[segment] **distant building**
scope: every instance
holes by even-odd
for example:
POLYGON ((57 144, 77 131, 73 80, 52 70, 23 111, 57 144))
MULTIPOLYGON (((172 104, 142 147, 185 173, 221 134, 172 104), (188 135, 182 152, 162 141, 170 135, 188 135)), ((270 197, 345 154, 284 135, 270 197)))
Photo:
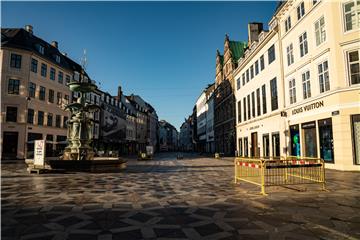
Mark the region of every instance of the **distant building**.
POLYGON ((179 150, 184 151, 194 151, 193 146, 192 138, 193 124, 192 118, 193 117, 189 116, 180 127, 179 140, 179 150))
POLYGON ((178 141, 179 135, 178 137, 178 132, 175 127, 166 121, 164 120, 160 120, 159 123, 159 141, 160 151, 177 151, 178 149, 178 141))

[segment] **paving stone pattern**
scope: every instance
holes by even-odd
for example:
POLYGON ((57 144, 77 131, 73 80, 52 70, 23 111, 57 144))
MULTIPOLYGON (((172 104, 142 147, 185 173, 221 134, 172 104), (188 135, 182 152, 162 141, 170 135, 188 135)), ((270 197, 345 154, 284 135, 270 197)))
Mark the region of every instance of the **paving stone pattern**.
POLYGON ((259 194, 259 187, 245 183, 233 184, 233 166, 231 161, 204 158, 194 155, 185 155, 185 159, 177 160, 175 154, 160 154, 152 161, 142 161, 130 160, 126 171, 114 173, 78 173, 31 175, 25 171, 25 164, 18 162, 2 162, 2 193, 1 239, 50 239, 54 240, 67 239, 85 240, 150 239, 269 239, 274 240, 289 239, 360 239, 360 172, 327 171, 327 191, 321 191, 319 186, 303 186, 292 189, 277 187, 270 188, 268 197, 259 194))

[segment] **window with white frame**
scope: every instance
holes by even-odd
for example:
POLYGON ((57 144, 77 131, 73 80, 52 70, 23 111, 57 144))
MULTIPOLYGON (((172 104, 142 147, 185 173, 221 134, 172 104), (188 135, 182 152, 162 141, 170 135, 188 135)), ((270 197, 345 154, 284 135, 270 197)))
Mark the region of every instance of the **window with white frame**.
POLYGON ((325 17, 322 17, 317 21, 315 23, 315 30, 316 46, 317 46, 326 41, 325 21, 324 18, 325 17))
POLYGON ((356 0, 350 0, 352 1, 348 1, 343 4, 343 13, 344 19, 345 31, 349 31, 354 29, 358 29, 360 26, 360 1, 356 0))
POLYGON ((305 71, 307 72, 302 73, 302 77, 303 93, 303 98, 306 99, 311 97, 311 93, 310 76, 310 71, 305 71))
POLYGON ((327 60, 318 65, 318 74, 320 90, 320 93, 322 93, 326 91, 330 90, 329 74, 328 67, 328 62, 327 60))
POLYGON ((297 8, 297 19, 299 20, 305 15, 305 11, 304 2, 301 2, 297 8))
POLYGON ((350 85, 359 84, 360 82, 360 63, 359 59, 360 51, 358 48, 357 50, 349 51, 347 54, 348 59, 347 64, 348 62, 348 68, 350 83, 350 85))
POLYGON ((285 21, 285 32, 287 32, 291 27, 291 16, 288 16, 286 20, 285 21))
POLYGON ((307 34, 305 31, 304 33, 299 36, 299 40, 300 52, 300 56, 302 57, 308 53, 307 35, 307 34))
POLYGON ((293 47, 293 46, 292 42, 289 46, 288 45, 286 49, 287 51, 287 60, 288 66, 292 64, 293 63, 294 63, 293 47))
POLYGON ((259 72, 259 64, 258 59, 255 63, 255 74, 256 76, 259 72))
POLYGON ((240 78, 241 77, 237 78, 237 90, 241 89, 240 88, 241 83, 240 78))
POLYGON ((242 76, 242 83, 244 87, 246 81, 245 77, 245 73, 243 73, 242 76))
POLYGON ((289 92, 290 100, 290 104, 296 103, 296 94, 295 79, 291 79, 290 81, 289 79, 289 92))

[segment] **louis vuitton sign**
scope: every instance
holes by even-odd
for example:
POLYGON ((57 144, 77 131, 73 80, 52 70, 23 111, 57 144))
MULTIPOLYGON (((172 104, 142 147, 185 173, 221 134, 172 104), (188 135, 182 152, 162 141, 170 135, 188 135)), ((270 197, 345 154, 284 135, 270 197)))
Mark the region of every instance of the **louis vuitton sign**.
POLYGON ((320 101, 298 108, 292 110, 292 115, 298 114, 304 112, 310 111, 324 106, 323 100, 320 101))

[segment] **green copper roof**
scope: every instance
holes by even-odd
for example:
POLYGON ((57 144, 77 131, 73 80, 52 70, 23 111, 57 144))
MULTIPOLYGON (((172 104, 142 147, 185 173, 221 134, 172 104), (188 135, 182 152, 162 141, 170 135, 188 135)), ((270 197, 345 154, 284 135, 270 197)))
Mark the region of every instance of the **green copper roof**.
POLYGON ((238 61, 243 55, 247 46, 247 44, 246 42, 236 41, 229 41, 230 47, 231 53, 232 51, 232 56, 234 61, 238 61))

